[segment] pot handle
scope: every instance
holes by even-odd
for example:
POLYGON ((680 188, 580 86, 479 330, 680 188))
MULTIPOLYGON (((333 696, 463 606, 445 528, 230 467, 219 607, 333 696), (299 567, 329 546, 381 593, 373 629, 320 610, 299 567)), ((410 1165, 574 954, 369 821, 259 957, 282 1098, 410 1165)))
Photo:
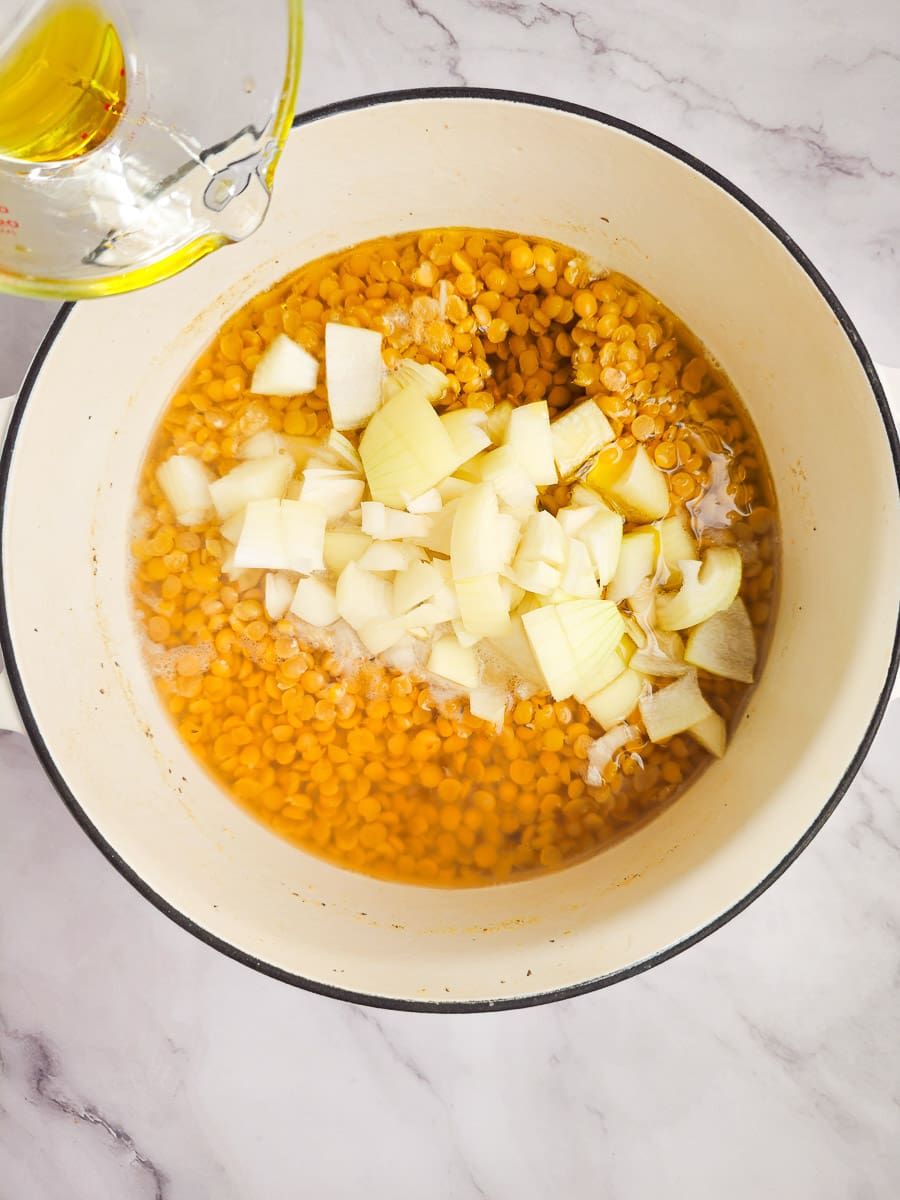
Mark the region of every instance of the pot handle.
MULTIPOLYGON (((882 384, 898 435, 900 438, 900 367, 889 367, 876 364, 876 369, 882 384)), ((897 676, 892 697, 893 701, 900 701, 900 675, 897 676)))
MULTIPOLYGON (((0 658, 0 732, 6 731, 24 733, 25 729, 18 710, 14 701, 8 678, 3 668, 2 658, 0 658)), ((12 413, 16 397, 0 397, 0 446, 1 448, 12 413)))

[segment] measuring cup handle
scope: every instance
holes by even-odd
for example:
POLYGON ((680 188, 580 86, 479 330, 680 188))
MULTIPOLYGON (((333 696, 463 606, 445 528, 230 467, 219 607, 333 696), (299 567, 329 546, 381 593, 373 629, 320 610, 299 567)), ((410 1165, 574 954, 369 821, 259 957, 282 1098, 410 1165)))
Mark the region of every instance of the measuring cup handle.
MULTIPOLYGON (((883 386, 898 437, 900 437, 900 367, 887 367, 876 364, 876 369, 883 386)), ((900 701, 900 675, 897 676, 892 697, 893 701, 900 701)))
MULTIPOLYGON (((0 657, 0 732, 8 731, 24 733, 25 731, 20 714, 14 700, 8 677, 4 670, 2 659, 0 657)), ((0 397, 0 450, 2 448, 16 398, 17 397, 0 397)), ((0 538, 2 538, 2 527, 0 527, 0 538)), ((0 597, 0 607, 2 607, 2 597, 0 597)))

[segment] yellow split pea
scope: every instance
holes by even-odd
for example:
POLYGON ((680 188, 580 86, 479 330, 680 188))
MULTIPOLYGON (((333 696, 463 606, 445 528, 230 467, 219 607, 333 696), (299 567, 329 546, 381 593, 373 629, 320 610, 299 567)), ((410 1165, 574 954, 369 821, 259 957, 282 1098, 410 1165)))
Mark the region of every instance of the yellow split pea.
MULTIPOLYGON (((601 731, 577 702, 554 703, 545 692, 513 702, 501 732, 470 716, 464 702, 439 704, 425 683, 371 662, 349 673, 331 652, 304 643, 292 621, 268 620, 259 575, 226 580, 220 570, 225 549, 217 524, 179 528, 154 479, 158 464, 176 451, 194 454, 222 475, 234 466, 240 443, 262 428, 304 437, 323 436, 329 428, 324 379, 309 397, 256 397, 246 389, 264 348, 282 331, 322 360, 326 322, 339 321, 380 330, 389 368, 405 356, 436 364, 450 379, 444 409, 546 400, 553 414, 590 396, 609 418, 617 438, 613 454, 641 442, 668 477, 673 506, 703 516, 712 480, 724 471, 728 486, 714 499, 722 523, 714 539, 741 547, 745 565, 742 593, 762 642, 771 619, 776 578, 776 522, 761 448, 735 394, 672 314, 631 281, 615 274, 596 279, 575 251, 543 240, 479 230, 440 229, 379 239, 306 265, 254 299, 228 321, 182 383, 162 419, 142 472, 137 513, 144 534, 134 544, 134 597, 160 694, 186 742, 236 800, 290 842, 340 864, 379 877, 450 886, 483 885, 558 869, 595 853, 666 805, 705 765, 707 755, 687 736, 656 747, 639 731, 594 787, 584 779, 588 747, 601 731)), ((726 719, 733 720, 749 690, 742 685, 706 677, 703 690, 726 719)), ((552 511, 568 500, 569 486, 560 484, 544 497, 552 511)))

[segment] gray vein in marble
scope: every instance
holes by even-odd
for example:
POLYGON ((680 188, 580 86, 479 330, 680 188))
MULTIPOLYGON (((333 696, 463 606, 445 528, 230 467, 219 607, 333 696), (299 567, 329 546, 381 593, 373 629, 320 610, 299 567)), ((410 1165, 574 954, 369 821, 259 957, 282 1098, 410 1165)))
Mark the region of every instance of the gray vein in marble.
MULTIPOLYGON (((840 151, 830 144, 823 124, 770 125, 741 110, 733 99, 714 92, 687 75, 667 75, 659 65, 629 49, 615 44, 600 32, 583 28, 586 23, 596 23, 593 15, 584 11, 561 8, 542 2, 537 5, 531 18, 526 15, 526 6, 516 0, 467 0, 471 7, 510 17, 525 30, 560 19, 568 24, 578 41, 595 57, 621 58, 649 72, 657 81, 644 84, 629 76, 624 82, 647 95, 662 85, 669 95, 690 111, 711 112, 724 117, 731 117, 755 132, 798 144, 810 152, 812 169, 859 179, 871 173, 885 180, 897 178, 897 172, 878 166, 870 156, 840 151)), ((887 51, 873 51, 853 66, 861 69, 878 56, 900 62, 900 56, 887 51)), ((609 67, 615 75, 615 66, 612 60, 609 67)), ((415 7, 416 0, 407 1, 415 7)))
POLYGON ((813 67, 825 66, 831 68, 836 68, 846 73, 859 70, 880 59, 884 59, 890 62, 895 62, 900 66, 900 52, 894 52, 881 47, 872 49, 861 58, 856 61, 843 63, 833 55, 823 55, 813 61, 813 67))
POLYGON ((476 1177, 459 1144, 458 1132, 451 1103, 441 1095, 428 1075, 409 1053, 400 1048, 375 1010, 354 1006, 351 1011, 364 1025, 375 1031, 395 1063, 417 1083, 423 1086, 441 1110, 453 1136, 453 1148, 461 1169, 467 1181, 478 1196, 488 1200, 488 1193, 476 1177))
POLYGON ((419 0, 405 0, 406 5, 418 17, 431 22, 437 27, 447 44, 448 48, 448 56, 444 64, 449 74, 453 80, 462 85, 466 84, 466 80, 460 69, 461 53, 460 45, 456 36, 446 23, 435 13, 429 9, 419 0))
POLYGON ((900 841, 895 840, 888 831, 879 825, 876 803, 873 799, 872 792, 883 805, 893 804, 893 798, 891 790, 874 777, 870 769, 864 766, 859 772, 856 792, 859 811, 857 818, 850 830, 850 839, 855 846, 859 847, 859 830, 865 830, 868 834, 882 843, 895 854, 900 856, 900 841))
MULTIPOLYGON (((21 1047, 24 1062, 21 1081, 23 1098, 30 1104, 48 1107, 63 1115, 106 1134, 116 1149, 121 1151, 147 1178, 153 1189, 152 1200, 167 1200, 167 1176, 136 1145, 131 1135, 93 1104, 76 1100, 66 1095, 61 1085, 61 1070, 59 1062, 48 1041, 36 1033, 26 1032, 10 1027, 0 1012, 0 1037, 21 1047)), ((0 1040, 0 1073, 11 1079, 11 1064, 0 1040)), ((6 1115, 4 1109, 0 1107, 0 1115, 6 1115)))
POLYGON ((779 1065, 791 1087, 797 1092, 800 1102, 810 1104, 838 1134, 846 1138, 852 1138, 860 1133, 862 1128, 857 1116, 822 1080, 818 1064, 823 1047, 816 1045, 805 1051, 789 1044, 770 1029, 765 1028, 753 1020, 739 1008, 736 1012, 758 1046, 779 1065))

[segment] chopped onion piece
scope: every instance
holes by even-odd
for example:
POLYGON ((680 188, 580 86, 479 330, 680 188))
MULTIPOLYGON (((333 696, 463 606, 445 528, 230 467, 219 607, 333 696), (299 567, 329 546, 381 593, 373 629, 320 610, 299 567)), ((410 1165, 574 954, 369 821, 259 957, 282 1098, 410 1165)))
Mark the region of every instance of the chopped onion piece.
POLYGON ((259 586, 264 576, 264 572, 256 569, 244 569, 237 572, 235 578, 238 591, 243 592, 250 590, 259 586))
MULTIPOLYGON (((499 572, 508 565, 514 551, 519 526, 508 514, 500 514, 496 492, 489 484, 479 484, 471 489, 455 502, 449 547, 453 575, 454 579, 465 579, 499 572)), ((448 512, 449 504, 442 512, 448 512)))
POLYGON ((690 669, 684 658, 684 647, 678 633, 654 630, 646 645, 635 653, 631 661, 632 666, 644 674, 654 677, 676 677, 684 674, 690 669))
POLYGON ((288 483, 294 472, 294 462, 288 454, 277 454, 245 461, 208 486, 209 492, 219 518, 222 522, 253 501, 282 498, 288 483))
POLYGON ((480 686, 472 690, 469 695, 469 705, 472 716, 485 721, 494 726, 496 730, 501 729, 505 720, 507 701, 506 693, 497 688, 486 686, 480 686))
MULTIPOLYGON (((386 572, 405 571, 410 565, 420 562, 420 552, 417 547, 397 541, 372 541, 362 555, 356 560, 361 568, 375 572, 386 572)), ((365 538, 369 541, 368 535, 362 534, 365 538)))
POLYGON ((558 615, 558 606, 544 606, 525 613, 522 617, 523 626, 535 659, 545 682, 555 700, 563 700, 572 695, 578 680, 578 667, 558 615))
POLYGON ((401 360, 397 367, 383 379, 383 398, 388 401, 405 389, 414 388, 431 404, 439 399, 449 386, 449 379, 438 368, 431 364, 422 364, 413 359, 407 358, 401 360))
POLYGON ((561 570, 545 562, 526 561, 519 563, 518 559, 509 570, 509 576, 522 588, 539 596, 550 596, 560 588, 561 580, 561 570))
POLYGON ((618 753, 626 743, 639 736, 638 729, 625 723, 619 723, 601 737, 592 742, 588 749, 587 769, 585 779, 589 786, 600 786, 604 781, 602 772, 613 761, 618 753))
POLYGON ((510 627, 509 604, 509 594, 504 590, 499 574, 484 574, 473 578, 456 581, 455 587, 460 609, 460 620, 468 632, 479 637, 497 637, 507 633, 510 627))
POLYGON ((384 368, 381 354, 382 336, 376 331, 330 322, 325 325, 325 358, 328 404, 334 428, 339 431, 361 427, 378 410, 381 403, 384 368))
POLYGON ((597 501, 598 499, 595 495, 590 504, 571 505, 561 508, 557 511, 556 518, 568 537, 575 537, 582 528, 598 513, 602 511, 611 511, 597 501))
POLYGON ((628 601, 631 611, 636 622, 644 634, 644 640, 640 643, 642 648, 646 647, 653 648, 657 643, 658 630, 657 626, 656 607, 658 592, 652 579, 646 579, 638 588, 628 601))
POLYGON ((433 553, 449 556, 451 551, 452 531, 458 505, 458 501, 452 500, 446 502, 443 508, 440 512, 430 515, 430 526, 427 534, 423 537, 414 539, 417 545, 424 547, 433 553))
POLYGON ((323 546, 323 557, 325 568, 335 574, 339 574, 349 562, 359 560, 373 543, 371 538, 360 530, 352 529, 340 529, 338 530, 326 530, 323 546))
POLYGON ((496 552, 503 565, 510 564, 515 556, 520 537, 520 519, 511 513, 500 512, 494 525, 494 535, 496 539, 496 552))
POLYGON ((458 454, 439 417, 423 394, 410 387, 394 395, 370 420, 360 440, 360 454, 373 498, 377 501, 399 508, 433 487, 458 467, 458 454))
POLYGON ((481 411, 473 409, 458 409, 441 415, 440 419, 443 426, 450 437, 457 454, 458 466, 464 464, 491 445, 491 439, 485 429, 485 415, 481 411))
POLYGON ((431 564, 440 574, 444 585, 449 586, 452 591, 453 581, 453 577, 451 565, 448 559, 435 557, 431 559, 431 564))
POLYGON ((320 578, 310 576, 302 579, 298 583, 290 609, 292 613, 309 624, 318 627, 326 627, 334 623, 339 617, 334 587, 320 578))
POLYGON ((305 501, 285 499, 281 503, 281 514, 282 532, 287 558, 287 569, 303 574, 325 569, 323 557, 326 513, 320 506, 305 501))
POLYGON ((176 454, 161 464, 156 473, 156 478, 179 523, 183 525, 193 525, 201 523, 210 517, 213 511, 213 502, 210 485, 214 477, 208 466, 193 456, 176 454))
POLYGON ((728 608, 715 614, 695 627, 689 634, 684 656, 688 663, 712 674, 746 683, 753 683, 756 660, 756 645, 753 627, 743 601, 738 596, 728 608))
POLYGON ((689 527, 690 523, 686 513, 683 511, 661 521, 658 526, 660 538, 660 548, 661 558, 668 572, 667 578, 661 581, 675 587, 679 585, 682 577, 679 564, 681 560, 691 561, 699 559, 697 542, 689 527))
POLYGON ((452 621, 453 630, 455 635, 462 646, 467 647, 471 647, 477 644, 481 640, 480 635, 470 634, 465 628, 458 617, 452 621))
POLYGON ((288 569, 289 565, 282 527, 281 512, 281 502, 278 498, 253 501, 246 506, 242 528, 234 553, 234 567, 239 570, 248 568, 278 571, 288 569))
POLYGON ((561 526, 554 516, 548 512, 542 511, 530 515, 524 524, 515 560, 516 567, 529 561, 543 562, 562 571, 568 556, 567 538, 561 526))
POLYGON ((628 636, 632 639, 636 647, 643 648, 649 644, 649 640, 645 630, 642 626, 633 616, 623 613, 623 618, 628 636))
POLYGON ((640 712, 648 735, 653 742, 660 742, 689 729, 709 716, 712 711, 699 689, 696 672, 691 671, 673 683, 642 698, 639 704, 640 712))
POLYGON ((270 572, 265 576, 264 595, 264 604, 266 612, 271 620, 279 620, 284 617, 294 597, 296 585, 293 576, 285 572, 270 572))
POLYGON ((269 429, 264 429, 253 435, 240 445, 237 452, 237 457, 243 460, 272 456, 287 451, 287 439, 281 434, 269 429))
POLYGON ((570 477, 590 458, 606 445, 615 440, 615 434, 607 419, 593 399, 589 399, 567 410, 551 424, 552 452, 561 478, 570 477))
POLYGON ((354 561, 345 566, 337 580, 336 591, 337 612, 353 628, 358 631, 370 620, 393 618, 392 587, 390 583, 377 574, 364 570, 354 561))
POLYGON ((475 688, 479 685, 480 672, 478 660, 473 650, 462 646, 454 636, 447 635, 433 644, 427 665, 428 671, 470 690, 475 688))
POLYGON ((614 680, 584 701, 585 706, 591 715, 605 731, 609 731, 626 719, 638 705, 644 686, 644 677, 629 667, 618 674, 614 680))
POLYGON ((234 554, 234 566, 239 569, 288 570, 304 574, 324 568, 323 551, 325 525, 325 512, 316 506, 299 501, 270 499, 254 501, 247 505, 243 524, 234 554))
POLYGON ((511 611, 519 606, 527 594, 526 590, 505 576, 501 576, 500 585, 506 597, 508 609, 511 611))
POLYGON ((599 598, 600 593, 592 561, 586 546, 580 541, 570 538, 568 541, 566 566, 560 580, 559 589, 563 594, 562 598, 599 598))
POLYGON ((316 358, 282 332, 276 336, 260 357, 252 376, 249 389, 252 393, 272 396, 287 397, 311 393, 315 389, 318 378, 319 364, 316 358))
POLYGON ((407 624, 411 628, 417 625, 427 627, 457 620, 460 616, 460 608, 459 601, 455 588, 451 585, 443 584, 435 594, 428 600, 412 609, 407 615, 407 624))
POLYGON ((613 602, 618 603, 635 595, 643 584, 655 574, 659 549, 659 533, 653 526, 635 530, 623 536, 616 572, 606 591, 607 598, 613 602))
POLYGON ((485 422, 486 430, 492 442, 497 445, 501 444, 504 440, 513 408, 512 404, 508 401, 502 401, 494 406, 486 415, 485 422))
POLYGON ((365 490, 365 482, 348 471, 326 468, 307 467, 304 473, 299 499, 318 505, 324 509, 329 520, 337 519, 356 509, 359 505, 365 490))
POLYGON ((491 638, 489 645, 491 650, 522 680, 540 687, 544 686, 544 679, 524 630, 522 616, 516 615, 511 618, 509 630, 501 636, 491 638))
POLYGON ((363 623, 357 631, 361 641, 372 654, 380 654, 392 648, 406 638, 407 630, 406 623, 402 619, 374 618, 363 623))
POLYGON ((655 520, 666 517, 670 505, 667 478, 652 462, 646 450, 642 445, 638 445, 634 450, 624 455, 614 464, 598 464, 588 476, 588 482, 614 503, 619 510, 630 520, 655 520))
POLYGON ((347 437, 336 429, 332 428, 329 432, 325 445, 337 465, 361 477, 363 473, 362 462, 357 450, 347 437))
MULTIPOLYGON (((310 464, 315 465, 315 460, 322 458, 322 443, 320 438, 300 436, 276 435, 283 444, 284 449, 294 461, 296 469, 301 470, 310 464)), ((336 465, 330 461, 321 465, 336 465)))
POLYGON ((573 600, 537 609, 523 615, 524 628, 534 654, 554 699, 563 700, 577 692, 584 693, 591 691, 591 682, 602 675, 606 660, 622 637, 624 625, 616 606, 604 600, 573 600))
POLYGON ((434 597, 444 584, 442 574, 431 563, 417 562, 408 566, 397 575, 394 584, 393 602, 395 614, 399 616, 408 613, 417 606, 434 597))
POLYGON ((442 500, 445 505, 459 498, 474 485, 473 481, 460 479, 455 476, 449 476, 436 485, 436 489, 442 500))
POLYGON ((407 503, 407 511, 417 515, 438 513, 442 508, 444 502, 439 490, 433 488, 407 503))
POLYGON ((626 633, 614 649, 605 659, 588 682, 581 682, 572 695, 583 704, 592 696, 612 682, 631 664, 635 650, 635 643, 626 633))
POLYGON ((718 713, 711 709, 708 715, 690 727, 688 731, 704 748, 716 757, 721 758, 725 752, 727 740, 727 727, 725 721, 718 713))
POLYGON ((601 675, 608 657, 613 654, 624 633, 624 622, 615 605, 608 601, 600 599, 581 599, 567 601, 555 606, 564 633, 571 648, 573 658, 577 668, 577 678, 571 692, 588 690, 592 681, 601 675))
POLYGON ((554 459, 548 403, 542 400, 515 407, 510 415, 504 439, 506 445, 510 448, 533 484, 540 486, 555 484, 558 478, 554 459))
POLYGON ((571 505, 577 507, 591 506, 602 503, 597 493, 591 488, 582 483, 575 483, 572 489, 571 496, 571 505))
POLYGON ((736 596, 741 583, 742 563, 739 552, 733 547, 714 547, 706 550, 702 563, 683 560, 679 563, 683 577, 682 585, 677 593, 662 593, 657 600, 657 622, 663 630, 681 630, 697 625, 731 606, 736 596))
POLYGON ((601 586, 606 586, 614 577, 617 567, 623 539, 624 520, 619 514, 614 513, 603 505, 599 505, 587 523, 576 529, 573 535, 586 546, 592 562, 596 576, 601 586))
POLYGON ((362 530, 374 538, 384 540, 427 537, 431 527, 431 516, 411 514, 402 510, 390 508, 377 501, 367 501, 362 503, 362 530))
POLYGON ((650 650, 645 648, 636 651, 632 661, 632 666, 643 674, 655 678, 674 678, 685 674, 689 669, 687 664, 666 654, 660 650, 650 650))
POLYGON ((222 537, 234 545, 239 541, 245 518, 245 509, 241 509, 230 517, 220 525, 219 532, 222 537))
POLYGON ((537 497, 537 489, 509 446, 504 445, 479 456, 470 463, 469 467, 476 472, 475 478, 491 483, 499 499, 516 515, 525 516, 534 511, 537 497))

